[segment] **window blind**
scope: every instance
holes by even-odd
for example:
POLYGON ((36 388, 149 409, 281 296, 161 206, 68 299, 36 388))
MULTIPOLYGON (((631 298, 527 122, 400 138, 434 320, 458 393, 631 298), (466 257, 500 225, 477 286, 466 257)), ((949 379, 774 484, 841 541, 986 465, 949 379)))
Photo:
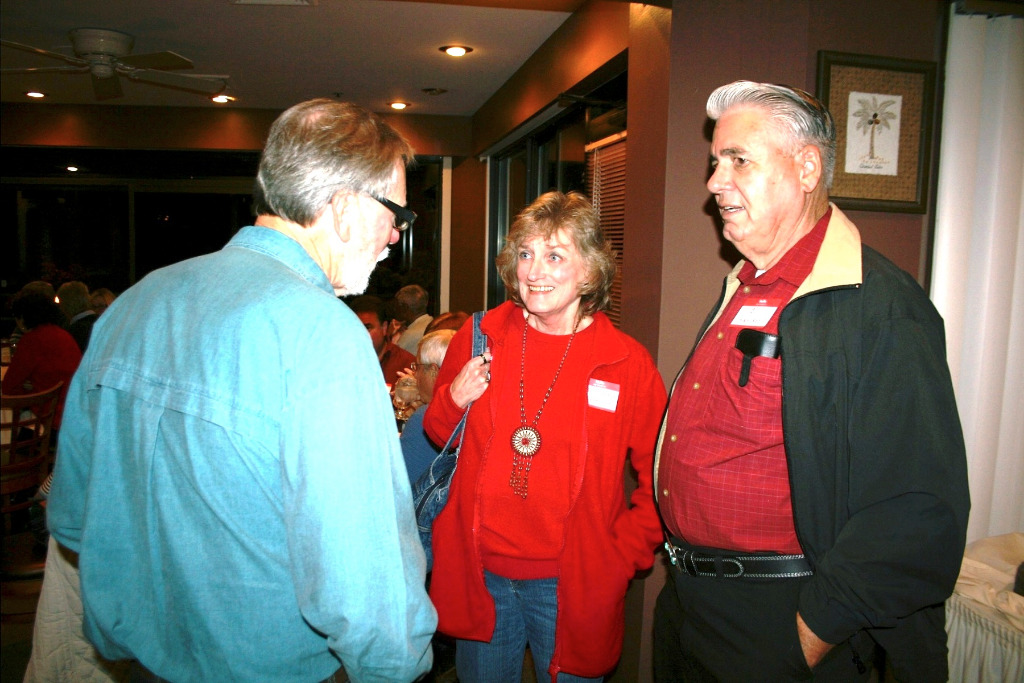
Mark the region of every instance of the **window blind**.
POLYGON ((611 291, 611 304, 606 313, 617 328, 621 326, 622 272, 624 242, 626 157, 626 141, 624 133, 589 145, 586 152, 586 190, 599 214, 601 227, 615 254, 617 272, 611 291))

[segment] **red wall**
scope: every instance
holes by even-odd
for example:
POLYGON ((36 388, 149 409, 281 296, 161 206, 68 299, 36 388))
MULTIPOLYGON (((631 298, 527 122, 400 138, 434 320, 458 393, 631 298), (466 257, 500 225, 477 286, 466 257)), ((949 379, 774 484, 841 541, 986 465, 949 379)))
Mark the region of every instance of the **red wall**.
POLYGON ((474 157, 455 161, 452 172, 451 258, 450 279, 450 310, 463 310, 468 313, 483 309, 485 305, 485 262, 489 260, 486 256, 486 233, 484 228, 486 213, 486 164, 474 157))
MULTIPOLYGON (((92 105, 12 104, 4 103, 0 112, 0 144, 107 148, 116 149, 172 149, 261 150, 271 125, 280 112, 276 110, 100 106, 92 105)), ((465 155, 469 153, 471 119, 467 117, 383 114, 384 118, 407 138, 420 155, 465 155)))

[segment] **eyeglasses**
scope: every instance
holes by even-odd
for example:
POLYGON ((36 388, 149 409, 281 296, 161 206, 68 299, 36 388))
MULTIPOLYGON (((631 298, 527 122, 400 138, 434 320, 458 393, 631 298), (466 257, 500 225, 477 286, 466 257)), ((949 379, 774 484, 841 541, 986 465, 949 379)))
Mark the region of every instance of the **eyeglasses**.
POLYGON ((370 194, 370 196, 392 212, 395 217, 394 224, 394 228, 400 232, 411 228, 417 217, 417 214, 408 208, 401 206, 385 198, 370 194))
POLYGON ((419 363, 414 361, 409 366, 412 371, 415 372, 421 369, 426 370, 436 370, 440 367, 436 364, 432 363, 419 363))

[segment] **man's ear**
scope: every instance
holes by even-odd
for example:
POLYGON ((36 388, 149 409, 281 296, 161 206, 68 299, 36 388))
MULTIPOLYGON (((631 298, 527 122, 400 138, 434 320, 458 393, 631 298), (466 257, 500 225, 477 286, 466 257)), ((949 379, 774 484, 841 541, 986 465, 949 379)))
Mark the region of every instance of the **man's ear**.
POLYGON ((797 161, 800 165, 800 174, 801 184, 804 192, 809 194, 815 190, 823 179, 823 166, 821 152, 815 145, 807 145, 797 153, 797 161))
POLYGON ((352 221, 356 218, 355 214, 359 211, 358 198, 354 193, 343 190, 339 190, 332 198, 329 207, 334 223, 334 230, 342 242, 348 242, 351 237, 351 229, 352 221))

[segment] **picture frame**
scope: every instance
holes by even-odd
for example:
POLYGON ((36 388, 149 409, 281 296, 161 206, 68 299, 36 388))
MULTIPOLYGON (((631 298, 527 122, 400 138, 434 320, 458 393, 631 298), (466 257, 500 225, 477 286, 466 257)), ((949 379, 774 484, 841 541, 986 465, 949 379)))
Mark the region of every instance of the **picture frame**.
POLYGON ((832 114, 835 121, 837 141, 834 178, 830 198, 842 209, 913 213, 924 213, 927 209, 937 66, 935 62, 900 59, 819 50, 816 95, 832 114))

